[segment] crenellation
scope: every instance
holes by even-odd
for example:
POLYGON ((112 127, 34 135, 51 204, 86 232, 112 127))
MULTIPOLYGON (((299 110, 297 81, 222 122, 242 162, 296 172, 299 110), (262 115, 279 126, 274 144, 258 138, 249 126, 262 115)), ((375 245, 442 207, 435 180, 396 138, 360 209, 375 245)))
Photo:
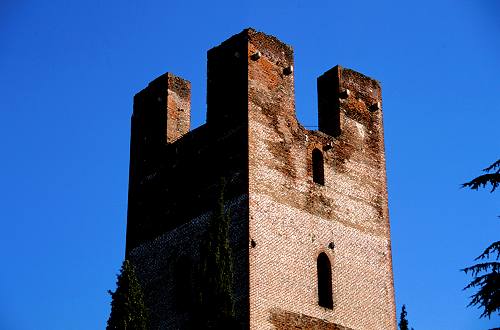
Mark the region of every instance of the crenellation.
POLYGON ((246 122, 247 88, 247 61, 244 55, 247 53, 247 44, 245 30, 239 34, 227 40, 218 46, 211 49, 207 52, 207 124, 222 130, 226 130, 235 125, 240 125, 246 122))

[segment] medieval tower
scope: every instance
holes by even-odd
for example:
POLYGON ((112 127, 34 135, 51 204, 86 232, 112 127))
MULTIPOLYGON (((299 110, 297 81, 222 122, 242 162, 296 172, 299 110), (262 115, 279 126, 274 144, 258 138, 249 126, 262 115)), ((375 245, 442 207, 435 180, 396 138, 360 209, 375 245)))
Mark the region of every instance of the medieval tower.
POLYGON ((317 78, 318 102, 318 130, 308 130, 298 122, 295 115, 293 49, 276 38, 249 28, 208 51, 207 119, 205 124, 190 131, 190 82, 169 73, 160 76, 135 96, 132 119, 129 194, 126 254, 136 268, 151 316, 151 329, 186 329, 192 311, 187 297, 197 294, 193 283, 200 256, 200 246, 209 221, 217 208, 221 178, 225 178, 224 205, 231 219, 229 232, 233 263, 233 288, 237 318, 242 329, 248 329, 395 330, 396 325, 381 102, 381 87, 377 81, 352 70, 336 66, 317 78))

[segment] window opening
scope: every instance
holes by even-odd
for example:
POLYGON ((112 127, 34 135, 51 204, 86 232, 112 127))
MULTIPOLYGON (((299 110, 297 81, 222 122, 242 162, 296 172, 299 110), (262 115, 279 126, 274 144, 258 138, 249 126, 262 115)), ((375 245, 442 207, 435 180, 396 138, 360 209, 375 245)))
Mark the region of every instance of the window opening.
POLYGON ((330 261, 328 257, 325 253, 321 253, 317 259, 318 298, 318 304, 323 307, 331 309, 333 308, 332 287, 332 278, 331 265, 330 261))
POLYGON ((321 185, 324 185, 324 164, 323 153, 318 149, 314 149, 312 153, 312 159, 313 177, 313 181, 321 185))

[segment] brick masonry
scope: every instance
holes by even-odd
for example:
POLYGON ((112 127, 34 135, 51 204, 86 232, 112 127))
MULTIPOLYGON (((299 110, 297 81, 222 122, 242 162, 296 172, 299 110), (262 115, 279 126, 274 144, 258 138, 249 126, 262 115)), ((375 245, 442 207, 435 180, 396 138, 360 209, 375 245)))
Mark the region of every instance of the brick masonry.
POLYGON ((247 28, 208 52, 207 123, 193 131, 188 132, 190 84, 168 73, 156 80, 135 97, 132 121, 131 156, 127 234, 127 256, 135 263, 145 290, 148 304, 153 313, 153 329, 182 329, 191 315, 188 308, 183 310, 175 303, 175 267, 178 256, 187 256, 195 265, 199 257, 200 238, 206 227, 206 221, 216 205, 217 183, 222 176, 227 180, 227 207, 232 209, 231 241, 233 246, 238 317, 242 328, 259 329, 396 329, 396 322, 386 181, 380 83, 357 72, 336 66, 318 78, 319 130, 306 130, 295 118, 293 49, 274 37, 247 28), (317 257, 324 251, 331 261, 333 309, 318 306, 317 257), (312 181, 312 151, 320 149, 324 160, 324 186, 312 181))
MULTIPOLYGON (((196 280, 195 267, 199 261, 202 240, 207 228, 207 222, 212 217, 212 212, 206 212, 188 222, 177 227, 161 235, 155 239, 142 244, 132 250, 129 254, 129 258, 134 264, 142 284, 146 303, 150 311, 151 329, 190 329, 188 321, 194 317, 193 311, 196 293, 196 280), (179 295, 176 291, 176 282, 178 278, 176 268, 181 260, 188 260, 192 272, 188 277, 192 285, 190 290, 179 295), (188 300, 186 304, 186 295, 188 300)), ((226 203, 226 209, 232 217, 232 224, 230 230, 230 239, 233 253, 234 277, 234 282, 240 284, 235 289, 235 309, 243 329, 248 327, 247 315, 248 305, 247 299, 248 295, 247 257, 248 251, 246 244, 248 211, 248 196, 241 196, 226 203)))
POLYGON ((327 322, 327 321, 315 318, 302 314, 291 313, 278 309, 272 309, 271 312, 270 321, 277 330, 294 330, 298 329, 319 330, 353 330, 340 325, 327 322))

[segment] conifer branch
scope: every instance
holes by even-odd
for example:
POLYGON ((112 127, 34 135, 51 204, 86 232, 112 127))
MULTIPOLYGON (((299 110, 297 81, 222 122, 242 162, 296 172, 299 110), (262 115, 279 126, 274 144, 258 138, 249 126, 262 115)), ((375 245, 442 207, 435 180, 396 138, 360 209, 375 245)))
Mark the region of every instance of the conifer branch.
POLYGON ((500 173, 500 159, 498 160, 488 167, 482 170, 485 172, 489 173, 491 171, 496 171, 493 173, 500 173))
POLYGON ((462 187, 468 187, 474 190, 478 190, 479 188, 483 188, 487 186, 489 184, 491 184, 492 188, 490 192, 492 192, 496 190, 500 183, 500 173, 487 173, 489 174, 484 174, 477 177, 470 181, 463 184, 462 183, 462 187))
POLYGON ((481 272, 491 271, 494 272, 499 272, 500 270, 500 263, 496 262, 488 262, 484 263, 480 263, 463 269, 461 270, 466 273, 466 274, 471 273, 472 276, 476 276, 481 272))
POLYGON ((498 260, 500 256, 500 241, 496 241, 486 248, 482 254, 478 256, 475 260, 479 260, 483 259, 490 258, 490 255, 496 255, 495 259, 498 260))
MULTIPOLYGON (((476 306, 482 309, 482 313, 480 317, 486 317, 490 318, 493 313, 500 311, 500 262, 493 261, 476 264, 461 270, 467 274, 471 274, 473 280, 463 290, 476 288, 480 289, 471 296, 471 300, 468 306, 476 306)), ((468 187, 475 190, 491 185, 491 192, 495 191, 500 184, 500 160, 498 160, 483 170, 486 174, 481 175, 468 182, 462 184, 462 187, 468 187)), ((489 245, 475 260, 483 260, 492 258, 499 261, 500 253, 500 241, 496 241, 489 245)))

